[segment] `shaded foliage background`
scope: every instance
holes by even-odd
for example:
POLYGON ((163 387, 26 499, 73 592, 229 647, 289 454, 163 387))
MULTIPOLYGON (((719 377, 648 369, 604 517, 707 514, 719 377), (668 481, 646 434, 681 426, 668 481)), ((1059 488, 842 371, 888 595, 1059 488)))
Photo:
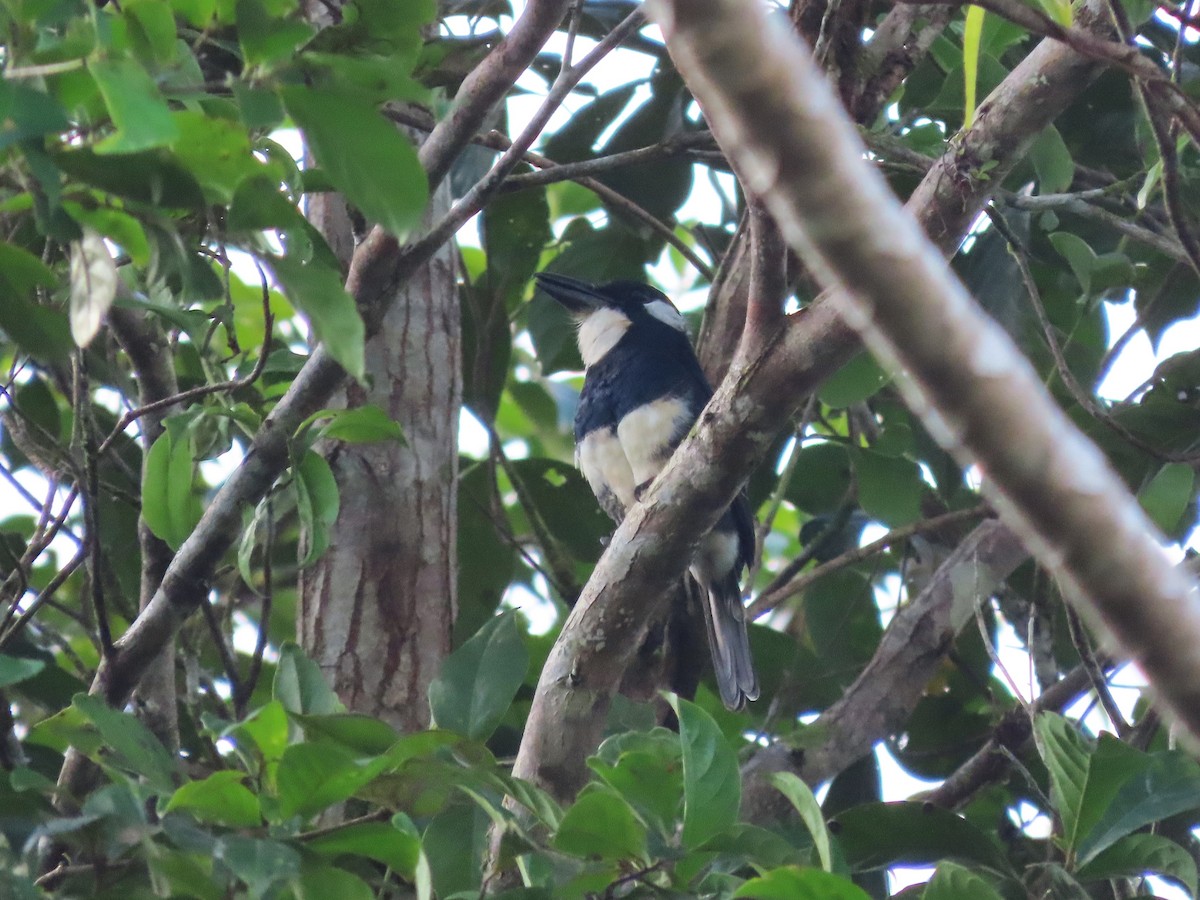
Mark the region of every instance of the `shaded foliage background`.
MULTIPOLYGON (((403 442, 402 430, 380 409, 322 410, 289 436, 289 464, 211 571, 203 610, 178 633, 178 727, 164 726, 139 702, 117 711, 86 691, 139 610, 154 539, 176 552, 319 340, 351 376, 362 376, 365 327, 337 256, 300 212, 305 196, 337 190, 369 221, 402 238, 417 229, 427 201, 425 172, 395 122, 428 127, 511 18, 506 4, 355 1, 319 30, 286 1, 139 0, 99 9, 71 0, 3 4, 0 359, 4 362, 0 472, 8 484, 0 534, 0 889, 16 896, 475 896, 481 889, 489 828, 504 832, 503 859, 518 858, 527 895, 887 896, 890 866, 938 865, 921 896, 1126 896, 1146 871, 1163 874, 1195 893, 1200 766, 1169 744, 1147 698, 1112 697, 1111 665, 1065 607, 1054 583, 1029 562, 993 586, 960 579, 957 638, 899 727, 880 738, 904 771, 931 782, 932 802, 885 802, 877 755, 842 760, 820 803, 796 775, 773 776, 792 814, 781 821, 740 805, 739 769, 762 744, 812 750, 828 737, 807 725, 860 677, 887 630, 987 511, 977 492, 979 472, 964 472, 934 443, 873 361, 861 356, 825 382, 747 485, 760 522, 761 554, 747 588, 764 617, 751 631, 764 699, 733 716, 703 679, 693 701, 673 699, 679 734, 660 728, 654 703, 616 702, 586 790, 567 808, 507 773, 554 630, 598 559, 610 527, 571 462, 570 428, 581 368, 567 317, 528 283, 541 268, 593 281, 652 277, 679 297, 699 330, 705 291, 736 241, 746 202, 662 45, 645 29, 620 51, 645 77, 585 79, 523 168, 510 176, 459 243, 466 434, 459 482, 458 583, 452 654, 428 694, 434 729, 407 734, 343 707, 294 638, 298 572, 326 551, 340 498, 324 453, 336 442, 403 442), (1018 700, 993 648, 1020 644, 1044 699, 1036 709, 1018 700), (100 766, 86 797, 56 783, 69 747, 100 766), (158 400, 138 355, 168 347, 158 400), (281 142, 280 127, 298 127, 313 159, 302 167, 281 142), (993 769, 973 776, 981 752, 993 769)), ((1169 326, 1197 315, 1196 148, 1146 104, 1127 73, 1106 70, 995 188, 992 205, 952 263, 981 303, 1008 329, 1072 417, 1100 445, 1163 532, 1181 542, 1194 530, 1200 393, 1195 350, 1171 356, 1127 399, 1098 398, 1095 388, 1137 334, 1158 345, 1169 326), (1126 304, 1137 314, 1128 334, 1110 334, 1106 304, 1126 304)), ((980 21, 931 5, 909 27, 935 31, 904 80, 860 123, 877 162, 905 197, 971 114, 964 95, 997 86, 1040 38, 992 12, 980 21)), ((870 69, 859 40, 898 8, 864 2, 837 14, 797 3, 790 15, 860 114, 870 69)), ((1144 56, 1190 93, 1198 54, 1170 17, 1125 3, 1144 56)), ((450 172, 455 196, 465 196, 514 132, 503 113, 450 172)), ((603 36, 634 7, 597 2, 562 24, 571 35, 603 36)), ((515 92, 546 91, 562 68, 561 50, 544 50, 515 92)), ((817 286, 791 267, 795 306, 809 304, 817 286)), ((711 372, 733 352, 716 337, 703 346, 711 372)))

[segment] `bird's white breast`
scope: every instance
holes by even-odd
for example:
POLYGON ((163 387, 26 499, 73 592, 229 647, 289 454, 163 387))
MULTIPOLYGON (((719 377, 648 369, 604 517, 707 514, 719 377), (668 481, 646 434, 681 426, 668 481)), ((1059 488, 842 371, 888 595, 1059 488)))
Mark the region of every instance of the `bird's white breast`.
POLYGON ((617 435, 632 472, 634 486, 640 486, 652 480, 658 473, 669 458, 672 452, 671 439, 680 428, 691 425, 691 412, 685 401, 674 397, 665 397, 634 409, 622 418, 617 427, 617 435))
POLYGON ((634 504, 636 483, 631 467, 616 433, 611 428, 599 428, 587 434, 577 446, 576 463, 598 499, 607 492, 615 496, 626 511, 634 504))

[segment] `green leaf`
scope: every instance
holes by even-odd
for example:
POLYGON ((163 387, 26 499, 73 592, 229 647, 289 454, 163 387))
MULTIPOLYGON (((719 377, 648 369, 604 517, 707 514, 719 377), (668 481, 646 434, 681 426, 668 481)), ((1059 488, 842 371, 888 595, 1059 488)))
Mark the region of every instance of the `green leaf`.
POLYGON ((1080 237, 1069 232, 1057 232, 1049 235, 1049 239, 1057 252, 1066 259, 1073 273, 1080 284, 1085 294, 1091 293, 1091 278, 1096 259, 1096 254, 1088 244, 1080 237))
POLYGON ((59 361, 68 355, 74 347, 67 318, 60 312, 39 305, 29 300, 36 287, 55 287, 57 279, 41 260, 24 249, 5 243, 0 243, 0 287, 4 294, 4 302, 0 304, 0 327, 22 350, 42 361, 59 361))
POLYGON ((830 824, 830 829, 838 838, 838 844, 851 871, 866 871, 897 864, 910 866, 933 865, 949 857, 977 862, 1001 872, 1010 872, 1009 863, 996 840, 968 821, 947 810, 916 802, 876 803, 862 804, 840 813, 830 824))
POLYGON ((293 713, 292 718, 304 727, 305 735, 308 740, 323 738, 333 741, 358 753, 372 756, 384 753, 394 746, 400 736, 391 726, 379 719, 361 714, 304 715, 293 713))
POLYGON ((213 856, 245 883, 252 898, 261 898, 280 880, 292 877, 299 872, 301 859, 300 854, 290 846, 276 841, 250 838, 235 834, 217 841, 213 850, 213 856))
POLYGON ((673 835, 683 802, 682 758, 679 738, 664 728, 656 728, 648 732, 627 732, 607 738, 587 764, 603 781, 622 795, 643 819, 651 823, 664 836, 673 835))
POLYGON ((1165 463, 1155 476, 1138 494, 1139 503, 1159 528, 1168 533, 1173 533, 1178 526, 1192 498, 1196 473, 1191 466, 1181 463, 1165 463))
POLYGON ((1080 837, 1078 825, 1091 762, 1091 749, 1070 722, 1056 713, 1044 712, 1035 719, 1034 736, 1038 751, 1050 774, 1052 800, 1063 827, 1063 837, 1067 847, 1074 850, 1080 837))
MULTIPOLYGON (((257 747, 266 762, 271 763, 279 761, 288 744, 289 734, 289 724, 286 711, 282 703, 276 699, 257 710, 232 729, 235 734, 248 736, 257 747)), ((290 676, 285 676, 285 680, 299 679, 293 666, 290 676)), ((284 688, 285 693, 300 691, 297 687, 290 685, 284 688)), ((275 692, 279 692, 279 672, 277 668, 275 687, 275 692)), ((281 651, 281 655, 294 645, 285 644, 281 651)))
POLYGON ((162 0, 134 0, 121 5, 129 34, 139 54, 148 58, 151 63, 167 64, 175 60, 177 47, 175 20, 171 7, 162 0))
POLYGON ((280 814, 285 819, 295 815, 307 817, 349 798, 376 777, 391 764, 387 757, 364 758, 339 744, 322 741, 290 745, 284 752, 275 775, 280 804, 280 814))
POLYGON ((302 87, 287 87, 280 91, 288 112, 303 131, 309 149, 329 178, 364 215, 401 239, 420 222, 428 197, 427 177, 410 142, 369 103, 356 96, 302 87))
MULTIPOLYGON (((1078 857, 1081 864, 1085 864, 1119 839, 1146 825, 1183 812, 1200 808, 1200 764, 1183 752, 1165 751, 1150 755, 1145 765, 1136 768, 1126 762, 1123 771, 1124 777, 1120 787, 1111 801, 1100 808, 1095 824, 1085 836, 1079 847, 1078 857)), ((1101 739, 1101 749, 1108 745, 1122 745, 1115 738, 1101 739)), ((1126 747, 1127 754, 1137 752, 1126 747)))
POLYGON ((186 783, 174 792, 162 812, 167 813, 178 810, 185 810, 202 822, 231 827, 258 827, 261 823, 261 813, 257 796, 242 783, 247 776, 242 772, 231 770, 217 771, 203 780, 186 783))
POLYGON ((213 117, 198 111, 182 110, 171 113, 179 131, 179 137, 173 146, 173 154, 195 178, 212 202, 228 205, 242 179, 262 173, 264 167, 253 155, 249 136, 244 126, 235 120, 213 117))
POLYGON ((986 13, 982 7, 968 6, 965 18, 963 37, 962 61, 964 81, 964 94, 965 98, 963 128, 967 129, 972 125, 976 109, 976 98, 980 44, 986 13))
POLYGON ((771 776, 771 783, 784 794, 796 809, 813 839, 822 868, 828 872, 832 871, 833 865, 830 837, 820 805, 808 785, 795 775, 789 772, 779 772, 771 776))
POLYGON ((177 549, 191 533, 202 514, 200 502, 191 489, 195 464, 192 439, 189 433, 176 434, 168 428, 156 440, 148 452, 143 475, 142 498, 142 515, 151 531, 173 549, 177 549))
POLYGON ((452 730, 475 740, 485 740, 496 728, 524 679, 529 663, 529 656, 518 627, 515 612, 511 611, 492 619, 444 661, 440 674, 429 686, 429 699, 432 718, 437 727, 452 730))
POLYGON ((266 260, 291 303, 308 317, 315 333, 337 362, 353 377, 361 381, 364 374, 364 353, 365 329, 353 299, 344 288, 340 273, 316 262, 300 263, 288 258, 271 257, 266 260))
POLYGON ((329 464, 321 454, 308 449, 295 469, 299 519, 305 532, 306 554, 299 564, 303 567, 310 564, 321 556, 328 547, 330 530, 336 522, 340 504, 339 489, 329 464))
POLYGON ((963 866, 950 861, 942 861, 938 865, 933 877, 926 886, 921 896, 923 900, 959 900, 964 897, 973 900, 1003 900, 1002 895, 986 880, 963 866))
POLYGON ((818 869, 811 869, 788 866, 770 871, 766 875, 748 880, 732 895, 736 898, 757 898, 761 900, 869 900, 868 896, 862 889, 845 879, 818 869))
POLYGON ((1159 835, 1149 834, 1130 834, 1114 843, 1104 851, 1095 855, 1089 863, 1078 870, 1077 875, 1082 881, 1103 880, 1115 878, 1137 878, 1151 872, 1180 882, 1190 896, 1197 896, 1197 864, 1189 852, 1173 841, 1159 835))
POLYGON ((725 739, 713 718, 699 706, 672 694, 669 699, 678 719, 683 763, 684 803, 682 842, 685 847, 694 849, 734 824, 737 820, 741 796, 741 786, 736 754, 725 739))
POLYGON ((413 881, 422 853, 419 837, 396 828, 392 823, 378 822, 365 822, 338 829, 306 842, 306 846, 314 851, 333 858, 347 854, 360 856, 375 860, 391 868, 407 880, 413 881))
POLYGON ((1068 190, 1074 180, 1075 163, 1058 129, 1050 124, 1035 140, 1029 151, 1030 157, 1037 175, 1040 194, 1062 193, 1068 190))
POLYGON ((132 59, 104 59, 89 62, 88 69, 98 86, 107 106, 116 131, 95 146, 95 152, 106 154, 124 154, 167 145, 179 138, 178 128, 165 101, 145 69, 132 59))
POLYGON ((294 880, 296 900, 328 900, 333 897, 342 900, 374 900, 376 894, 363 879, 352 873, 343 869, 306 861, 298 878, 294 880))
POLYGON ((144 777, 149 784, 158 791, 173 792, 175 788, 176 769, 175 760, 142 722, 132 715, 110 708, 101 698, 79 693, 73 698, 72 705, 95 725, 106 745, 122 757, 128 769, 144 777))
POLYGON ((869 353, 860 353, 830 377, 818 390, 818 396, 821 402, 827 406, 837 409, 849 407, 867 400, 889 382, 890 376, 869 353))
POLYGON ((36 659, 17 657, 0 654, 0 689, 26 680, 38 674, 45 666, 45 662, 40 659, 36 659))
POLYGON ((327 683, 318 665, 308 657, 298 645, 290 641, 282 644, 273 687, 273 695, 287 712, 317 715, 323 715, 345 712, 344 707, 327 683))
POLYGON ((298 19, 280 17, 261 0, 237 0, 236 9, 238 36, 247 65, 254 66, 264 65, 288 58, 315 33, 313 27, 298 19))
POLYGON ((1071 27, 1073 20, 1073 10, 1071 0, 1038 0, 1039 4, 1047 15, 1065 28, 1071 27))
POLYGON ((587 858, 596 857, 615 860, 628 859, 643 861, 646 857, 646 829, 624 799, 605 789, 591 789, 584 792, 566 813, 553 840, 554 847, 563 852, 587 858))
POLYGON ((872 451, 855 448, 851 453, 858 486, 858 499, 863 510, 870 516, 894 528, 910 524, 921 518, 921 500, 927 488, 916 463, 906 458, 885 456, 872 451))
POLYGON ((139 221, 127 213, 111 207, 88 208, 76 202, 64 200, 62 205, 71 217, 81 225, 92 229, 117 244, 136 266, 146 266, 150 260, 149 246, 145 234, 139 221))
POLYGON ((320 429, 320 437, 328 439, 339 440, 354 444, 394 441, 404 444, 404 434, 401 426, 378 406, 368 404, 363 406, 342 410, 328 410, 315 414, 314 418, 328 417, 329 421, 320 429))

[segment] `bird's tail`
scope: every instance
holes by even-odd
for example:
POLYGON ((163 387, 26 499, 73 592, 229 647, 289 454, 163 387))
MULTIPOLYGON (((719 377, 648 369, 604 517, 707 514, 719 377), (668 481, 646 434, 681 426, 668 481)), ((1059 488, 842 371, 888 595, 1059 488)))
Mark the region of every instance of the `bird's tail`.
POLYGON ((704 616, 716 679, 722 701, 727 708, 734 711, 742 709, 748 700, 756 700, 759 695, 759 688, 750 650, 745 614, 736 573, 732 572, 725 578, 705 584, 696 584, 704 616))

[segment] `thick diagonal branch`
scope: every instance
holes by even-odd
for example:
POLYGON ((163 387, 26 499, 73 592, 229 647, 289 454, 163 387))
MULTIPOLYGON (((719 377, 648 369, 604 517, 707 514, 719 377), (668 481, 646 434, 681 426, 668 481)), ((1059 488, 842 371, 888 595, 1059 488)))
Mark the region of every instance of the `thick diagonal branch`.
POLYGON ((652 7, 678 66, 707 113, 715 134, 775 217, 785 237, 825 282, 847 292, 843 310, 874 353, 900 375, 904 395, 938 441, 965 465, 975 463, 985 472, 985 490, 1007 524, 1061 582, 1083 615, 1108 629, 1145 671, 1167 706, 1197 736, 1200 732, 1200 604, 1192 579, 1168 561, 1156 530, 1097 448, 1066 418, 1005 332, 983 313, 865 157, 865 148, 808 54, 793 35, 772 27, 760 10, 732 0, 655 0, 652 7))

